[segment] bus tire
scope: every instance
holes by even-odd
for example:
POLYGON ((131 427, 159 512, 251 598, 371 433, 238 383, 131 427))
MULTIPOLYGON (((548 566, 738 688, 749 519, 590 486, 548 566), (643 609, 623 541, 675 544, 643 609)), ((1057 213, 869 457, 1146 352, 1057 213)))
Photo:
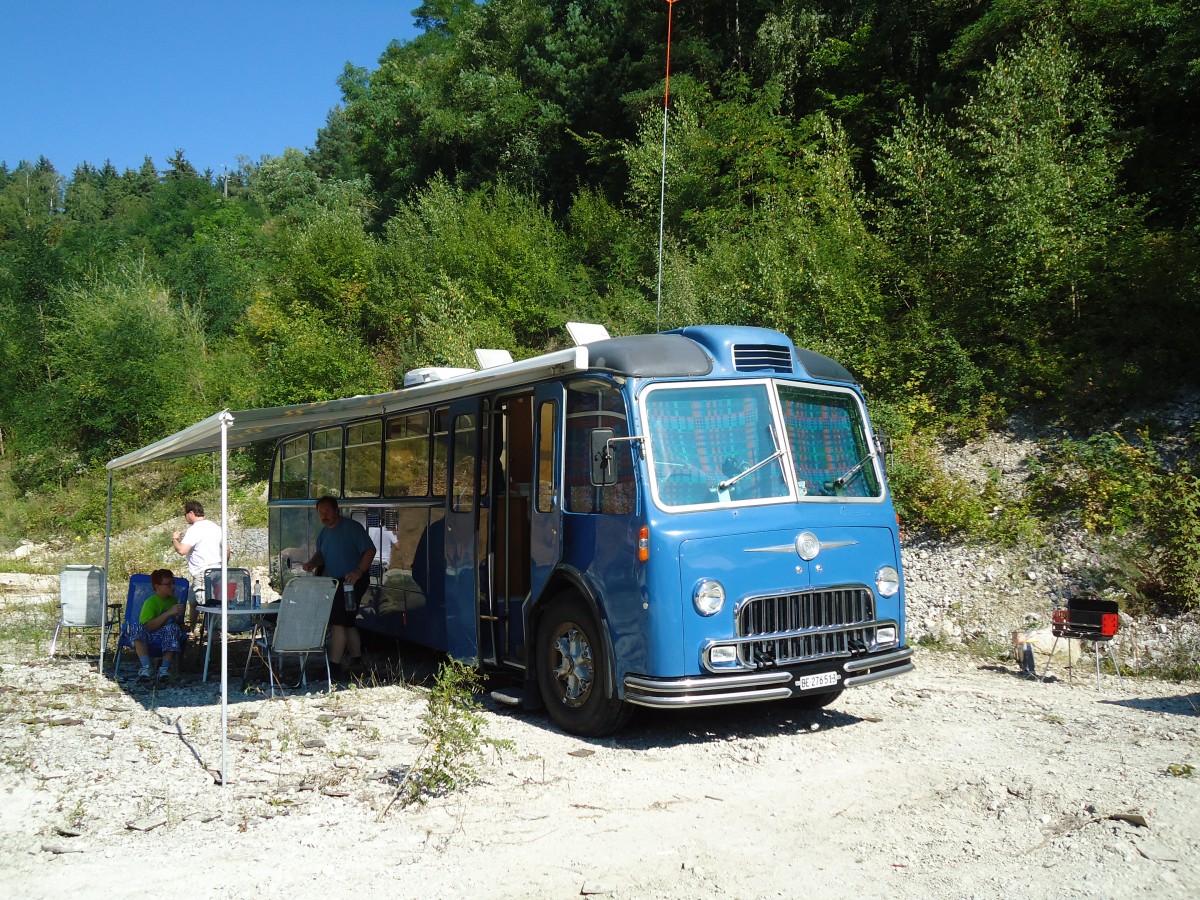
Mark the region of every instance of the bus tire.
POLYGON ((831 691, 797 695, 786 701, 793 708, 801 710, 817 710, 828 706, 835 702, 844 693, 844 688, 838 688, 831 691))
POLYGON ((551 719, 564 731, 581 736, 593 737, 612 733, 624 725, 633 710, 611 691, 610 670, 599 628, 588 606, 577 595, 566 593, 551 601, 539 624, 536 662, 539 690, 551 719))

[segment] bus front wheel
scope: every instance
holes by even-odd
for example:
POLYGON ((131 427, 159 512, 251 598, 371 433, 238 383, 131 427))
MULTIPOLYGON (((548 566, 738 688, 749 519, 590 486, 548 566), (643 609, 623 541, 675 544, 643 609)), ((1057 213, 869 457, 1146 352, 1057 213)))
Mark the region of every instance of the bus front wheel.
POLYGON ((627 721, 631 709, 617 697, 610 683, 610 671, 599 629, 590 610, 584 602, 573 594, 565 594, 553 600, 541 621, 538 631, 538 654, 537 669, 539 689, 551 719, 564 731, 583 736, 600 736, 615 731, 627 721))

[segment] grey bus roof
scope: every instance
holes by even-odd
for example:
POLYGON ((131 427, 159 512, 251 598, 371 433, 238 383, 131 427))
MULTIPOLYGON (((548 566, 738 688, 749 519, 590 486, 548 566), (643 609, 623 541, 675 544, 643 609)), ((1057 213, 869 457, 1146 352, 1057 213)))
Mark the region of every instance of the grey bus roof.
POLYGON ((683 377, 708 375, 713 371, 713 361, 705 350, 688 338, 675 334, 656 334, 614 338, 587 344, 590 356, 589 369, 639 377, 683 377))
POLYGON ((857 385, 857 381, 851 373, 839 363, 832 359, 816 352, 802 348, 796 348, 796 353, 798 360, 811 377, 824 380, 843 382, 850 384, 857 385))

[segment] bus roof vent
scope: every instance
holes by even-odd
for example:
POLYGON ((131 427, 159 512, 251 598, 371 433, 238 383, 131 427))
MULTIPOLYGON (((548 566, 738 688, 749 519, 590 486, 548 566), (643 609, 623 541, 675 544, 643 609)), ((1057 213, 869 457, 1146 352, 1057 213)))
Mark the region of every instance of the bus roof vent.
POLYGON ((402 384, 406 388, 434 382, 443 381, 473 373, 476 370, 469 368, 445 367, 426 367, 415 369, 405 373, 402 384))
POLYGON ((508 364, 513 362, 513 357, 509 351, 501 349, 487 349, 475 348, 474 354, 481 369, 493 368, 497 366, 508 364))
POLYGON ((768 345, 743 344, 732 346, 734 370, 744 372, 770 370, 779 373, 793 373, 792 355, 789 347, 785 345, 768 345))
POLYGON ((584 345, 611 338, 606 326, 593 323, 567 322, 566 327, 576 346, 584 345))

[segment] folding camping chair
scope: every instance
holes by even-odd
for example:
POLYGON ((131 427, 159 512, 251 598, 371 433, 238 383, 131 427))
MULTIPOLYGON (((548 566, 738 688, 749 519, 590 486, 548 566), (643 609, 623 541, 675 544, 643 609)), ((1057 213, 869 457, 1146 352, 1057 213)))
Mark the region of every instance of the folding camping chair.
MULTIPOLYGON (((146 574, 134 574, 130 579, 120 633, 115 649, 112 674, 114 680, 119 680, 119 668, 122 648, 134 649, 131 633, 132 626, 138 622, 142 607, 147 599, 154 591, 150 576, 146 574)), ((190 587, 187 578, 175 577, 175 596, 178 601, 186 605, 190 587)))
POLYGON ((120 604, 105 604, 105 571, 103 567, 91 565, 67 565, 60 571, 60 614, 49 649, 49 656, 52 660, 55 655, 59 636, 65 629, 67 633, 69 652, 73 652, 73 632, 78 629, 100 629, 100 651, 98 667, 102 673, 109 633, 117 623, 117 612, 120 604))
POLYGON ((264 646, 253 640, 247 655, 244 677, 248 671, 250 659, 256 649, 265 652, 272 698, 278 681, 281 691, 284 685, 280 676, 283 654, 300 655, 300 676, 295 686, 307 685, 306 667, 309 654, 321 654, 324 659, 328 684, 333 685, 325 640, 328 621, 338 584, 336 579, 324 577, 293 577, 286 585, 280 600, 280 607, 274 633, 269 639, 263 638, 264 646))
POLYGON ((1119 608, 1117 602, 1086 598, 1068 600, 1067 606, 1052 610, 1051 622, 1054 639, 1043 675, 1043 680, 1047 675, 1059 638, 1067 639, 1068 660, 1067 667, 1069 679, 1073 684, 1071 654, 1071 640, 1091 641, 1095 658, 1097 690, 1100 689, 1100 656, 1102 645, 1113 665, 1119 683, 1121 679, 1120 665, 1112 649, 1112 640, 1119 630, 1119 608))

